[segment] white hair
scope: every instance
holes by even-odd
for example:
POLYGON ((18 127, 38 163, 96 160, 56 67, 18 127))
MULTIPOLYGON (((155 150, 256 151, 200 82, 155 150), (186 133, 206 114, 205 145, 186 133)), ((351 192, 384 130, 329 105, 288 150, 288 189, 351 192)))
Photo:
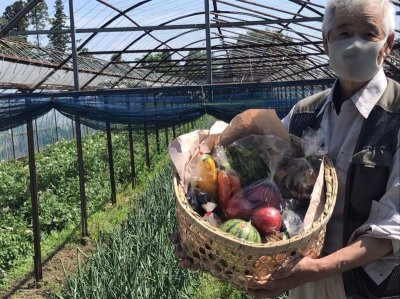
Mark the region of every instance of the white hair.
POLYGON ((331 30, 333 25, 332 20, 334 15, 337 10, 343 11, 351 13, 358 11, 367 5, 373 5, 377 12, 382 12, 382 28, 387 36, 395 32, 395 9, 393 4, 391 0, 329 0, 326 6, 322 26, 322 30, 323 34, 327 34, 331 30))

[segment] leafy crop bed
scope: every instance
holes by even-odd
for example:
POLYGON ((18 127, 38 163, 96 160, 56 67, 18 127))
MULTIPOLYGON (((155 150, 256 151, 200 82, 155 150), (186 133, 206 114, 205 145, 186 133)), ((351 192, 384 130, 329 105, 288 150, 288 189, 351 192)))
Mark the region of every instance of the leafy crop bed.
MULTIPOLYGON (((41 236, 43 242, 50 235, 69 227, 79 226, 80 220, 80 208, 79 185, 76 160, 76 145, 74 141, 61 141, 36 156, 37 175, 39 195, 41 236)), ((33 255, 31 207, 29 188, 29 177, 28 158, 22 160, 0 163, 0 286, 8 282, 8 271, 20 264, 23 259, 33 255)), ((107 145, 105 133, 98 133, 83 140, 86 183, 87 206, 89 215, 95 211, 101 209, 110 199, 110 194, 107 145)), ((113 143, 116 181, 120 187, 129 183, 130 177, 130 169, 129 146, 127 133, 121 133, 112 135, 113 143)), ((145 184, 149 173, 145 165, 145 151, 143 134, 134 132, 136 174, 138 185, 145 184)), ((165 138, 162 130, 160 136, 161 153, 157 154, 155 134, 150 134, 149 139, 151 158, 153 164, 165 156, 165 138)), ((177 134, 183 133, 183 128, 178 128, 177 134)), ((173 138, 172 133, 169 129, 169 139, 173 138)))
MULTIPOLYGON (((62 293, 53 296, 59 299, 76 299, 80 298, 93 299, 107 298, 112 299, 151 299, 155 298, 166 299, 213 299, 217 298, 232 299, 251 299, 230 286, 206 274, 198 272, 190 272, 179 267, 174 255, 174 247, 170 240, 170 235, 176 229, 175 206, 175 196, 172 181, 172 166, 168 165, 157 177, 148 184, 145 193, 138 199, 136 208, 130 215, 126 223, 118 229, 103 235, 98 239, 96 252, 84 263, 78 257, 78 273, 68 274, 67 288, 62 293)), ((279 299, 288 299, 285 294, 279 299)))
POLYGON ((98 240, 96 252, 83 264, 79 263, 78 274, 68 276, 68 286, 63 295, 58 297, 67 299, 78 298, 96 299, 101 298, 115 299, 172 298, 189 298, 204 299, 218 298, 243 299, 248 297, 206 275, 198 273, 192 273, 179 267, 174 257, 174 248, 169 237, 176 227, 175 212, 175 200, 172 182, 172 168, 170 164, 154 180, 149 183, 145 192, 138 200, 136 208, 131 214, 126 223, 119 229, 104 235, 98 240))

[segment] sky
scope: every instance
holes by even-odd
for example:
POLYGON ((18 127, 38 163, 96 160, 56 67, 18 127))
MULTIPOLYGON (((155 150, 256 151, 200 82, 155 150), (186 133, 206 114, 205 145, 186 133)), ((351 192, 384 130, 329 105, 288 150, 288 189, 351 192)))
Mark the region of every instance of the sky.
MULTIPOLYGON (((130 12, 129 15, 134 21, 141 25, 157 25, 181 15, 199 12, 204 9, 204 0, 153 0, 130 12)), ((94 28, 99 27, 107 20, 116 14, 116 12, 95 0, 74 0, 74 7, 76 28, 94 28)), ((111 49, 122 49, 128 45, 133 40, 141 34, 141 32, 134 32, 132 33, 111 33, 101 34, 101 37, 95 39, 87 47, 92 50, 111 49)), ((142 38, 140 42, 135 44, 135 48, 144 49, 152 49, 159 45, 161 41, 167 41, 180 31, 158 31, 152 33, 153 37, 142 38)), ((205 38, 203 29, 189 34, 184 35, 180 38, 173 40, 173 47, 181 47, 205 38)), ((269 6, 278 7, 285 11, 293 11, 299 7, 292 4, 288 1, 276 0, 271 0, 267 2, 269 6)), ((135 3, 141 2, 138 0, 106 0, 111 3, 123 10, 135 3)), ((204 23, 204 15, 197 15, 172 23, 175 24, 204 23)), ((112 26, 132 26, 132 22, 126 19, 122 18, 112 24, 112 26)), ((6 7, 14 2, 14 0, 0 0, 0 15, 2 15, 6 7)), ((54 0, 46 0, 49 10, 50 17, 54 14, 54 0)), ((89 35, 81 34, 77 36, 78 43, 86 39, 89 35)), ((65 14, 69 16, 68 5, 68 0, 64 0, 65 14)), ((243 29, 236 28, 231 30, 237 33, 243 33, 243 29)), ((315 3, 323 4, 325 0, 314 0, 315 3)), ((48 39, 44 36, 41 39, 45 45, 48 39)), ((205 46, 204 42, 192 45, 195 46, 205 46)), ((281 13, 282 17, 289 18, 289 15, 281 13)), ((219 4, 219 9, 224 9, 223 4, 219 4)), ((260 3, 266 3, 266 1, 256 0, 260 3)), ((238 3, 240 2, 229 0, 233 3, 238 3)), ((210 9, 212 9, 212 3, 210 0, 210 9)), ((251 16, 247 18, 251 21, 251 16)), ((236 9, 231 7, 230 10, 236 9)))
MULTIPOLYGON (((157 25, 181 15, 204 11, 204 0, 151 0, 151 1, 135 9, 128 13, 131 20, 124 18, 120 18, 111 25, 111 27, 126 26, 133 26, 132 21, 140 25, 157 25)), ((74 0, 74 9, 76 28, 98 28, 117 13, 95 0, 74 0)), ((97 35, 86 47, 93 51, 106 50, 121 50, 129 46, 130 42, 140 36, 143 32, 120 32, 118 33, 102 33, 97 35)), ((160 45, 160 41, 164 42, 185 31, 158 31, 152 32, 152 36, 146 36, 134 44, 134 49, 152 49, 160 45)), ((183 35, 166 43, 172 47, 182 47, 194 42, 193 47, 206 46, 204 41, 195 43, 199 40, 204 40, 204 30, 199 30, 192 33, 183 35)), ((284 18, 292 18, 285 11, 297 12, 298 6, 286 0, 251 0, 254 2, 273 7, 278 7, 283 12, 274 12, 274 14, 284 18)), ((104 0, 123 10, 135 3, 141 2, 138 0, 104 0)), ((204 15, 198 15, 176 21, 172 24, 183 24, 204 23, 204 15)), ((320 33, 312 29, 291 25, 297 30, 301 29, 304 32, 318 38, 320 37, 320 33)), ((2 15, 6 7, 16 0, 0 0, 0 15, 2 15)), ((54 0, 46 0, 49 10, 49 15, 53 17, 54 11, 54 0)), ((133 60, 138 57, 145 55, 143 54, 125 54, 124 60, 133 60)), ((77 34, 77 46, 82 42, 90 35, 88 34, 77 34)), ((219 9, 232 10, 239 10, 230 6, 219 4, 219 9)), ((238 28, 230 29, 231 34, 243 33, 245 30, 238 28)), ((69 16, 68 4, 68 0, 64 0, 65 14, 69 16)), ((313 3, 324 5, 327 0, 312 0, 313 3)), ((42 36, 41 41, 45 46, 47 43, 47 36, 42 36)), ((243 5, 239 2, 234 0, 225 0, 226 2, 243 5)), ((309 11, 303 12, 307 16, 317 16, 309 11)), ((108 60, 110 55, 102 55, 98 57, 108 60)), ((310 24, 316 28, 320 28, 320 23, 310 24)), ((215 28, 211 35, 215 37, 218 32, 215 28)), ((397 27, 400 27, 399 18, 397 16, 397 27)), ((254 18, 247 16, 247 20, 255 20, 254 18)), ((212 9, 212 3, 210 0, 210 9, 212 9)), ((36 38, 31 35, 30 40, 36 38)), ((217 38, 214 43, 219 43, 217 38)), ((236 18, 237 15, 230 15, 236 18)))

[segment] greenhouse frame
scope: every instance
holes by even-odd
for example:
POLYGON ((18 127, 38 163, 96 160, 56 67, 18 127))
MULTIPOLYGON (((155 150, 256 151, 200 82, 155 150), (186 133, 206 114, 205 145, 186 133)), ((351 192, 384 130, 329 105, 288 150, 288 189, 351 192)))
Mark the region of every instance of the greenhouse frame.
MULTIPOLYGON (((84 159, 82 147, 82 136, 98 130, 106 132, 111 194, 111 202, 116 203, 116 187, 111 132, 128 132, 132 185, 135 180, 135 159, 133 151, 133 134, 143 131, 146 150, 146 163, 150 168, 148 134, 153 131, 157 137, 157 147, 161 146, 161 133, 165 133, 165 147, 169 142, 168 129, 173 129, 173 139, 176 127, 187 126, 206 114, 228 122, 238 113, 251 108, 274 108, 280 118, 284 117, 298 100, 332 86, 336 76, 331 70, 324 50, 321 29, 325 1, 311 0, 285 0, 275 1, 245 0, 163 1, 159 0, 125 1, 87 0, 83 1, 65 0, 67 25, 60 29, 43 28, 18 31, 17 24, 35 9, 44 0, 29 0, 15 16, 0 28, 0 142, 4 133, 8 160, 12 160, 27 155, 29 159, 30 185, 34 242, 34 273, 36 281, 43 279, 38 194, 35 160, 36 152, 45 150, 46 146, 58 142, 62 125, 57 122, 72 123, 70 138, 76 139, 77 164, 79 171, 81 234, 83 242, 88 238, 84 159), (35 37, 43 39, 50 35, 67 36, 71 45, 67 50, 30 42, 35 37), (55 123, 54 140, 39 143, 40 119, 48 118, 55 123), (26 137, 27 151, 16 154, 16 130, 21 127, 26 137)), ((385 74, 396 81, 400 81, 400 45, 397 39, 390 57, 384 61, 385 74)), ((400 14, 400 2, 394 0, 397 22, 400 14)), ((396 26, 396 34, 400 34, 400 30, 396 26)))

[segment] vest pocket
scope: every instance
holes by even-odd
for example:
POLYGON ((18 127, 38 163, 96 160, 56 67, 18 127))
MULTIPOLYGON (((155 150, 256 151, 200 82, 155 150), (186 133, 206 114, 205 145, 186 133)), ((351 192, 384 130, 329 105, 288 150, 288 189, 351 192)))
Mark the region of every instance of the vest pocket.
POLYGON ((373 200, 379 201, 386 191, 386 187, 390 172, 390 168, 392 164, 393 158, 392 152, 383 147, 366 147, 354 155, 351 162, 353 165, 352 182, 348 182, 351 184, 350 203, 350 219, 361 224, 367 220, 373 200))

